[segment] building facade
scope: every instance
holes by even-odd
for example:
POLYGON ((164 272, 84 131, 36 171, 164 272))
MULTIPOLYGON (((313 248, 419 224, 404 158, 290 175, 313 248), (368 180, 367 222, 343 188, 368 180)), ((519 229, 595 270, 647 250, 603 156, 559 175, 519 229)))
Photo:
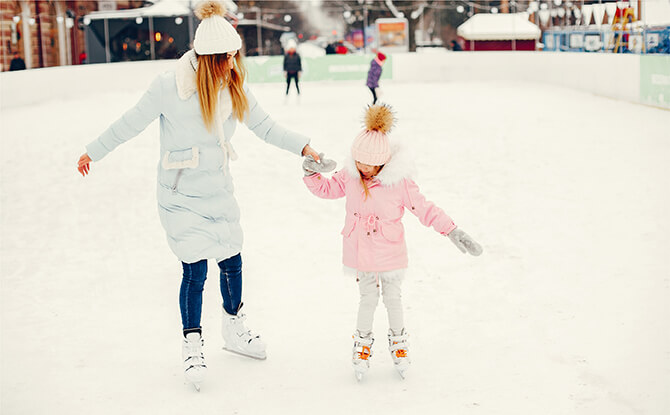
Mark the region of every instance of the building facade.
POLYGON ((83 22, 83 16, 97 10, 117 10, 141 7, 145 4, 145 0, 102 0, 98 1, 82 0, 1 0, 0 5, 0 66, 2 71, 8 71, 15 55, 23 59, 26 69, 86 63, 86 49, 83 22))

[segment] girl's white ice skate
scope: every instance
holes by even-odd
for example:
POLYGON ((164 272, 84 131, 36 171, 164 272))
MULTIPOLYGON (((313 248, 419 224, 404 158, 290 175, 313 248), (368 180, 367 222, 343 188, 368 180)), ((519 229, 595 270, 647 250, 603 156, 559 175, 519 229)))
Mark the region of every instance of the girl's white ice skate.
POLYGON ((259 335, 254 334, 244 326, 246 315, 238 311, 238 315, 229 315, 224 310, 223 314, 222 335, 225 341, 224 350, 245 356, 261 360, 266 360, 266 345, 261 339, 259 335))
POLYGON ((200 333, 194 332, 187 334, 182 343, 182 354, 184 365, 184 372, 187 383, 189 383, 193 385, 197 391, 200 391, 200 385, 204 378, 207 368, 205 364, 203 352, 202 350, 204 343, 200 333))
POLYGON ((369 368, 370 364, 369 362, 372 355, 372 351, 371 349, 374 339, 371 333, 364 337, 357 331, 356 331, 353 336, 354 341, 352 361, 357 381, 361 381, 369 368))
POLYGON ((389 329, 388 335, 389 347, 394 365, 394 366, 400 375, 404 380, 410 361, 408 351, 408 335, 403 328, 400 335, 395 336, 392 330, 389 329))

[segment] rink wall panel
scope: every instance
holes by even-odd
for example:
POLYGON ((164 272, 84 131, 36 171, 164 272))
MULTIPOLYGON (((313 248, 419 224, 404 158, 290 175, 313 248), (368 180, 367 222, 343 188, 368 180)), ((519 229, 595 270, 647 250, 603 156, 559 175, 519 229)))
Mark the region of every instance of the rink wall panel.
POLYGON ((409 81, 416 80, 440 82, 477 81, 527 81, 548 83, 589 92, 599 95, 634 102, 640 102, 639 75, 640 55, 627 55, 550 52, 528 52, 488 51, 486 52, 462 52, 395 54, 393 63, 394 81, 409 81))
MULTIPOLYGON (((462 52, 432 51, 428 53, 405 53, 393 54, 384 68, 382 82, 453 82, 486 81, 526 81, 547 83, 588 92, 607 97, 670 109, 670 69, 668 56, 550 52, 462 52)), ((94 93, 136 91, 146 89, 157 74, 174 67, 174 60, 80 65, 0 73, 0 109, 36 104, 44 100, 65 100, 94 93)), ((306 70, 302 78, 304 82, 350 80, 360 79, 364 84, 371 55, 327 56, 320 58, 305 58, 306 70)), ((247 62, 251 82, 284 82, 282 70, 277 69, 282 57, 248 57, 247 62)))

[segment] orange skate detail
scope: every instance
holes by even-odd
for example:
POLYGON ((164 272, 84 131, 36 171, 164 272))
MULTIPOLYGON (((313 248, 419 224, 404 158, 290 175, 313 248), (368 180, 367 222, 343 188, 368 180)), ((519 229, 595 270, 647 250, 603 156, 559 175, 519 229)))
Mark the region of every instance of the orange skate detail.
POLYGON ((371 354, 370 349, 368 346, 362 346, 362 351, 360 352, 358 352, 358 357, 362 360, 368 360, 371 354))

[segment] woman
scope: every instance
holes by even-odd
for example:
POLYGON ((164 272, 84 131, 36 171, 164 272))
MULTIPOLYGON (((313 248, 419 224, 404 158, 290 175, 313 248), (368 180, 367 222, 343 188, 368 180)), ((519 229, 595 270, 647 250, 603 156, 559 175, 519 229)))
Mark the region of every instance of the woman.
POLYGON ((201 325, 202 293, 207 271, 207 259, 215 258, 220 269, 220 282, 223 301, 223 335, 227 350, 265 360, 265 345, 258 335, 252 334, 244 325, 245 316, 241 312, 241 265, 242 233, 239 220, 239 207, 233 195, 233 187, 228 162, 237 158, 230 142, 238 121, 242 121, 259 137, 268 143, 292 152, 319 160, 319 156, 308 144, 310 139, 280 127, 264 112, 244 82, 245 71, 239 52, 241 39, 233 27, 224 19, 225 9, 218 1, 208 1, 198 5, 196 12, 201 21, 195 33, 194 48, 177 61, 176 70, 158 76, 137 104, 86 147, 87 151, 78 161, 78 170, 84 176, 89 173, 90 162, 100 160, 119 145, 137 135, 160 115, 160 148, 162 156, 158 167, 157 196, 160 220, 166 232, 169 246, 182 263, 183 273, 179 299, 183 329, 183 354, 186 379, 198 388, 206 370, 202 348, 201 325))

